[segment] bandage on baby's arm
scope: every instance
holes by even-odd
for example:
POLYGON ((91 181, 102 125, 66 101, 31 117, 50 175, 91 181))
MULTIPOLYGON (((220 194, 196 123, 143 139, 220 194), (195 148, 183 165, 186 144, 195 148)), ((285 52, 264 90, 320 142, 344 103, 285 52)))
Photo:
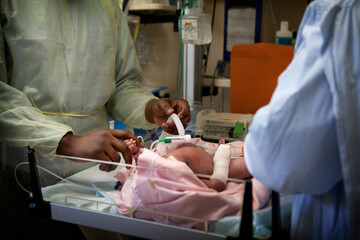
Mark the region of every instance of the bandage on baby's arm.
POLYGON ((218 148, 213 159, 214 165, 214 169, 211 178, 216 178, 223 182, 226 185, 228 177, 229 172, 230 158, 230 146, 228 145, 220 144, 218 148))

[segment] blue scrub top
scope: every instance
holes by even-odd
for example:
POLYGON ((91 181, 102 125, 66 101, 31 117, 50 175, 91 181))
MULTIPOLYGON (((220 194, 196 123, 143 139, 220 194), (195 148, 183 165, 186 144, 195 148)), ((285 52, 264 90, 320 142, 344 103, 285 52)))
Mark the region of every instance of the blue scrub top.
POLYGON ((270 188, 283 193, 293 193, 293 199, 291 239, 360 239, 359 223, 360 217, 356 204, 360 202, 360 111, 360 0, 318 0, 309 5, 300 27, 293 61, 278 79, 278 84, 269 104, 256 112, 250 130, 245 140, 245 155, 247 167, 252 174, 270 188))

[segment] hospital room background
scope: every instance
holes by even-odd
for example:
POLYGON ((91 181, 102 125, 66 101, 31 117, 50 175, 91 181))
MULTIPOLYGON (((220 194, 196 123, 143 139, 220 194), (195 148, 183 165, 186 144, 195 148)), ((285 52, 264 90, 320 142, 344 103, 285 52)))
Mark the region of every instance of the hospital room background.
MULTIPOLYGON (((202 122, 209 114, 214 117, 238 120, 243 116, 231 114, 254 114, 258 108, 268 103, 276 85, 277 78, 286 67, 292 59, 297 31, 306 8, 311 1, 307 0, 296 0, 292 1, 278 0, 202 0, 197 2, 203 3, 202 14, 207 16, 209 28, 206 32, 212 38, 205 44, 185 44, 192 42, 186 39, 188 35, 180 35, 178 22, 180 17, 173 17, 180 14, 181 3, 189 1, 163 0, 118 0, 126 15, 143 74, 144 85, 158 97, 184 98, 190 103, 192 118, 186 131, 194 137, 206 137, 202 135, 204 128, 202 122), (287 43, 277 42, 278 37, 291 40, 287 43), (248 59, 243 60, 241 55, 244 51, 249 53, 248 59), (235 53, 231 62, 232 49, 235 45, 235 53), (251 66, 241 62, 250 62, 257 59, 251 66)), ((135 130, 113 120, 111 124, 117 129, 135 130)), ((146 133, 140 129, 135 131, 137 135, 147 136, 145 140, 149 140, 149 135, 154 135, 154 131, 146 133)), ((208 137, 207 140, 218 140, 218 137, 208 137)), ((157 130, 155 139, 159 136, 161 129, 157 130)), ((246 132, 241 136, 236 140, 243 140, 246 132)), ((186 11, 182 14, 186 18, 186 11)))
MULTIPOLYGON (((297 31, 306 8, 311 0, 203 0, 204 6, 202 14, 207 16, 211 27, 211 41, 205 44, 186 44, 186 37, 180 35, 178 22, 180 13, 177 0, 119 0, 119 4, 127 16, 128 23, 142 70, 144 86, 160 98, 183 98, 189 101, 192 118, 186 130, 190 132, 192 138, 200 137, 205 141, 218 143, 220 139, 225 139, 227 143, 239 140, 243 142, 253 115, 258 108, 267 103, 276 84, 277 77, 292 59, 297 31), (268 66, 264 70, 256 69, 250 74, 260 76, 263 80, 254 84, 235 82, 234 79, 240 78, 237 64, 241 65, 243 60, 240 53, 244 51, 251 54, 245 59, 246 65, 251 58, 267 60, 263 63, 256 62, 260 68, 274 62, 273 57, 281 60, 278 66, 273 68, 268 66), (226 127, 208 126, 209 133, 202 129, 198 132, 199 124, 214 119, 219 122, 219 116, 235 122, 234 126, 226 127), (265 95, 258 101, 252 105, 246 102, 255 94, 265 95), (285 32, 291 42, 281 42, 279 36, 285 32), (251 87, 254 92, 248 91, 247 87, 251 87), (247 107, 238 109, 243 105, 247 107)), ((221 239, 239 236, 239 219, 228 219, 208 227, 207 220, 204 228, 206 233, 186 230, 169 225, 168 227, 127 218, 118 217, 122 209, 115 208, 114 198, 120 196, 113 194, 114 182, 113 173, 108 174, 92 167, 88 172, 81 172, 60 183, 41 189, 45 199, 53 203, 52 216, 55 220, 97 228, 117 232, 115 222, 124 229, 122 233, 144 238, 146 232, 151 232, 150 239, 165 239, 166 234, 174 235, 174 239, 221 239), (229 222, 233 229, 223 227, 229 222), (76 186, 79 182, 87 187, 76 186), (77 198, 70 196, 77 194, 77 198), (71 185, 71 180, 76 184, 71 185)), ((270 200, 271 190, 263 188, 262 184, 255 182, 252 190, 255 195, 260 192, 266 192, 267 209, 254 216, 254 223, 259 225, 254 234, 264 239, 271 235, 271 231, 267 228, 271 221, 270 200)), ((142 136, 146 147, 151 149, 154 142, 153 131, 146 131, 139 129, 131 129, 120 122, 109 121, 112 128, 132 130, 137 135, 142 136)), ((281 210, 287 215, 281 220, 290 223, 291 199, 286 198, 286 203, 281 210)), ((68 162, 69 156, 58 156, 60 161, 68 162)), ((240 193, 239 202, 247 201, 240 193)), ((33 153, 29 151, 29 160, 33 153)), ((160 135, 159 128, 155 133, 160 135)), ((194 177, 193 181, 199 180, 194 177)))
MULTIPOLYGON (((144 75, 144 82, 146 85, 167 87, 159 93, 161 97, 168 93, 172 97, 176 96, 178 85, 177 81, 179 72, 179 48, 180 40, 179 31, 175 32, 173 23, 170 22, 166 23, 154 23, 141 25, 137 40, 135 41, 144 75)), ((297 30, 306 8, 309 1, 305 0, 294 0, 290 1, 282 0, 266 0, 258 1, 255 0, 251 1, 232 1, 235 2, 243 2, 248 5, 261 3, 261 18, 259 30, 259 42, 268 43, 275 43, 275 35, 277 30, 280 30, 280 21, 287 21, 289 31, 297 30)), ((224 60, 225 11, 231 1, 219 0, 204 0, 204 12, 210 16, 214 15, 212 31, 212 41, 210 44, 207 59, 206 69, 203 69, 203 79, 201 79, 204 87, 209 86, 213 75, 219 61, 224 60)), ((217 111, 221 111, 230 112, 230 106, 229 81, 229 76, 219 73, 217 78, 225 79, 222 86, 226 86, 218 89, 215 98, 215 107, 217 111)), ((210 96, 205 96, 200 99, 205 105, 209 104, 210 96)), ((161 0, 146 1, 142 0, 140 2, 161 2, 161 0)), ((133 5, 138 1, 134 0, 133 5)))

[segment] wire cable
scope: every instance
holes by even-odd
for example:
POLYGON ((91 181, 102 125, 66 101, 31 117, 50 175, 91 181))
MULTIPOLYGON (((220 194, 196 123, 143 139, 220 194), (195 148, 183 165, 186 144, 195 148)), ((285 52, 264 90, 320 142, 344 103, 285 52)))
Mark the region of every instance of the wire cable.
MULTIPOLYGON (((86 162, 91 162, 107 164, 120 166, 132 168, 136 168, 149 169, 160 171, 180 172, 182 171, 177 171, 166 169, 159 169, 151 167, 146 167, 135 165, 123 163, 113 162, 93 159, 83 158, 70 156, 58 155, 54 154, 55 157, 64 158, 68 159, 69 160, 78 160, 86 162)), ((55 177, 64 182, 78 186, 83 189, 88 190, 94 191, 95 189, 91 187, 87 187, 80 184, 76 183, 70 181, 65 178, 61 177, 47 169, 43 167, 36 165, 37 168, 55 177)), ((17 183, 21 189, 31 195, 32 195, 32 192, 25 188, 20 182, 17 176, 17 174, 18 168, 24 165, 29 165, 29 163, 27 162, 22 162, 18 164, 17 164, 14 170, 14 176, 17 183)), ((246 182, 245 180, 241 179, 232 178, 228 178, 228 181, 231 182, 241 183, 246 182)), ((210 179, 211 177, 210 175, 195 173, 194 173, 197 177, 210 179)), ((160 141, 156 140, 152 144, 150 148, 151 149, 153 148, 155 144, 159 142, 160 141)), ((231 159, 239 158, 243 158, 241 157, 232 157, 231 159)), ((232 148, 238 148, 240 147, 236 147, 232 146, 232 148)))
MULTIPOLYGON (((38 165, 35 166, 39 169, 40 169, 45 172, 48 173, 53 176, 57 178, 62 181, 72 184, 76 185, 86 190, 89 190, 94 191, 94 188, 86 187, 80 184, 72 182, 66 179, 61 177, 47 169, 38 165)), ((22 162, 18 164, 17 165, 14 170, 14 173, 15 179, 20 188, 29 194, 33 195, 32 194, 32 192, 25 188, 20 182, 17 176, 17 171, 20 166, 25 165, 29 165, 29 162, 22 162)))
MULTIPOLYGON (((72 160, 78 160, 88 162, 93 162, 105 164, 115 165, 119 166, 123 166, 132 168, 143 169, 154 170, 158 171, 173 172, 184 173, 189 174, 188 172, 180 171, 176 170, 164 169, 160 168, 148 167, 136 165, 129 164, 116 162, 112 162, 100 160, 84 158, 70 156, 58 155, 54 154, 55 157, 64 158, 72 160)), ((247 180, 233 178, 228 178, 228 181, 239 183, 247 182, 245 181, 247 180)), ((191 174, 194 174, 199 177, 204 178, 210 179, 211 177, 210 175, 194 173, 192 172, 191 174)))

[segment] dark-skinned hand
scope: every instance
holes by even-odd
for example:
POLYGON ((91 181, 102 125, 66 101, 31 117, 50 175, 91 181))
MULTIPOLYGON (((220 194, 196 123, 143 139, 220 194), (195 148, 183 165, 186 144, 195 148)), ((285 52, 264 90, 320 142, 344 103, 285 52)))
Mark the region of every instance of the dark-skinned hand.
POLYGON ((180 119, 185 129, 191 118, 191 115, 189 103, 183 99, 162 98, 160 99, 153 99, 148 102, 146 106, 145 113, 146 118, 148 122, 154 123, 163 128, 164 131, 173 134, 178 134, 176 126, 172 119, 168 124, 167 121, 171 114, 176 113, 180 119))
MULTIPOLYGON (((105 129, 103 130, 99 130, 85 135, 79 136, 74 135, 71 133, 66 134, 59 143, 56 153, 60 155, 79 157, 107 161, 116 162, 120 162, 121 158, 118 152, 121 152, 127 164, 131 164, 132 160, 132 153, 129 148, 127 144, 121 141, 127 139, 134 139, 138 147, 144 147, 143 143, 133 134, 129 132, 124 130, 105 129)), ((106 172, 112 171, 116 169, 117 165, 105 164, 100 164, 99 169, 106 172)))

